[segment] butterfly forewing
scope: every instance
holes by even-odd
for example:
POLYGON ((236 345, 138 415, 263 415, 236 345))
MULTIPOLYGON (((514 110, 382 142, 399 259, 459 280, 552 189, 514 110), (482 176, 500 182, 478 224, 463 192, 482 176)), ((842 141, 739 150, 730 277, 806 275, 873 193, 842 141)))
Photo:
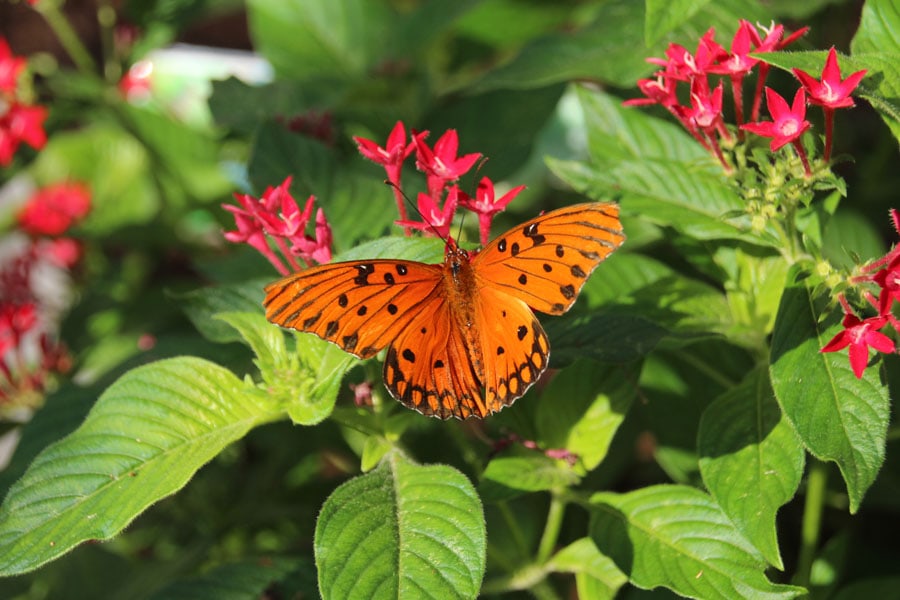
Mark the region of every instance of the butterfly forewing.
POLYGON ((423 309, 435 294, 435 289, 440 282, 441 266, 399 260, 373 260, 336 263, 311 268, 271 284, 265 288, 266 296, 264 303, 268 320, 279 325, 315 334, 338 345, 345 350, 361 358, 371 357, 392 342, 423 309))
POLYGON ((624 242, 625 238, 618 216, 618 206, 610 203, 588 203, 562 208, 531 220, 501 235, 484 248, 474 259, 473 264, 482 281, 522 300, 533 309, 550 314, 562 314, 570 308, 587 278, 597 265, 624 242))

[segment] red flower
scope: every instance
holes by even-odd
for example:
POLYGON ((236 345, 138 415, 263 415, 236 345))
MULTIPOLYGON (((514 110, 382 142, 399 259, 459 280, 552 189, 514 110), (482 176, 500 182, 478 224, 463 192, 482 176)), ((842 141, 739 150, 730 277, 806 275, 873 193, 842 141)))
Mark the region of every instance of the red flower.
MULTIPOLYGON (((40 106, 27 106, 14 101, 6 107, 6 112, 0 115, 0 166, 4 166, 10 163, 20 144, 24 142, 36 149, 42 148, 46 142, 46 135, 43 128, 43 124, 47 116, 47 109, 40 106)), ((2 103, 0 103, 0 110, 4 109, 2 103)))
POLYGON ((732 41, 730 51, 720 60, 718 64, 709 68, 707 72, 733 76, 742 76, 750 72, 759 61, 749 55, 753 50, 751 43, 754 37, 759 38, 754 26, 748 21, 742 19, 732 41))
MULTIPOLYGON (((416 146, 415 142, 406 143, 406 133, 404 123, 398 121, 389 135, 384 148, 370 140, 356 136, 352 139, 356 141, 360 153, 366 158, 384 166, 390 182, 399 186, 402 164, 416 146)), ((424 131, 413 135, 418 139, 424 139, 428 132, 424 131)))
POLYGON ((446 239, 450 237, 450 228, 457 206, 460 191, 456 185, 449 188, 443 208, 439 206, 437 201, 430 195, 420 191, 417 202, 418 210, 424 222, 396 220, 397 225, 421 230, 427 234, 432 235, 446 239))
POLYGON ((798 141, 801 135, 810 127, 810 123, 805 119, 806 107, 806 95, 803 89, 798 90, 790 107, 782 97, 770 88, 766 88, 767 106, 773 120, 755 123, 743 124, 741 128, 761 136, 773 138, 769 148, 774 152, 786 144, 798 141))
POLYGON ((895 349, 894 341, 878 331, 887 322, 887 318, 882 316, 874 317, 862 320, 852 314, 846 313, 843 322, 844 330, 837 334, 822 348, 821 352, 834 352, 849 346, 849 358, 851 366, 857 378, 861 378, 868 362, 869 354, 869 347, 884 353, 893 353, 895 349))
POLYGON ((455 181, 469 170, 482 155, 478 153, 471 153, 457 158, 458 146, 458 136, 456 131, 452 129, 445 132, 435 144, 433 152, 426 144, 421 136, 413 135, 417 152, 417 160, 416 165, 419 170, 425 172, 427 176, 429 193, 436 196, 446 183, 455 181))
MULTIPOLYGON (((330 262, 332 258, 332 254, 331 249, 333 241, 332 231, 329 223, 328 223, 323 210, 319 208, 316 215, 315 230, 315 239, 307 235, 297 238, 290 250, 308 262, 313 261, 319 264, 324 264, 330 262)), ((310 196, 310 201, 315 197, 310 196)))
POLYGON ((67 231, 73 223, 81 219, 89 212, 91 205, 91 197, 90 190, 84 185, 77 183, 61 183, 42 188, 30 198, 18 215, 19 228, 32 235, 58 236, 67 231))
POLYGON ((312 215, 314 196, 309 197, 302 213, 289 190, 292 177, 288 177, 276 188, 268 187, 260 198, 244 194, 234 194, 239 206, 227 205, 221 206, 234 215, 237 230, 224 232, 225 239, 234 243, 246 243, 265 256, 281 274, 287 275, 289 271, 270 245, 270 238, 295 272, 301 268, 294 257, 298 256, 308 264, 312 261, 321 263, 330 261, 332 237, 330 228, 320 208, 316 220, 316 235, 315 240, 304 233, 312 215))
POLYGON ((476 213, 479 219, 481 246, 487 245, 490 238, 490 226, 494 215, 502 211, 526 187, 523 185, 517 186, 499 198, 495 198, 495 192, 494 185, 488 177, 483 177, 477 187, 476 195, 474 199, 463 193, 459 192, 461 206, 476 213))
POLYGON ((655 79, 641 79, 637 81, 637 85, 640 90, 646 97, 627 100, 622 103, 623 106, 633 106, 655 104, 659 104, 664 107, 670 108, 676 105, 678 101, 676 95, 676 79, 660 75, 655 79))
POLYGON ((828 54, 821 76, 821 81, 795 67, 792 71, 799 80, 808 94, 810 103, 832 108, 842 108, 855 106, 851 94, 866 74, 866 70, 856 71, 842 81, 837 59, 837 55, 833 45, 828 54))
POLYGON ((17 85, 18 78, 20 74, 26 66, 26 59, 14 56, 5 38, 0 37, 0 93, 5 92, 11 95, 15 93, 17 85))

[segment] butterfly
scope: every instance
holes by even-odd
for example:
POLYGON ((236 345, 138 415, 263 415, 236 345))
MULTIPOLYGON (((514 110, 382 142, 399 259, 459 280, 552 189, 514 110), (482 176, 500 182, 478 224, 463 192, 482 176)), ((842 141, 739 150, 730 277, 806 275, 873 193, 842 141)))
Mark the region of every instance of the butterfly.
POLYGON ((550 347, 548 338, 533 310, 557 316, 568 311, 593 269, 625 241, 616 203, 586 203, 550 211, 506 232, 477 252, 464 251, 452 238, 447 239, 443 264, 431 264, 402 260, 378 259, 332 263, 313 267, 266 286, 264 303, 267 320, 281 326, 315 334, 364 360, 387 348, 383 371, 384 383, 392 396, 408 407, 439 418, 482 418, 503 408, 522 396, 548 366, 550 347))

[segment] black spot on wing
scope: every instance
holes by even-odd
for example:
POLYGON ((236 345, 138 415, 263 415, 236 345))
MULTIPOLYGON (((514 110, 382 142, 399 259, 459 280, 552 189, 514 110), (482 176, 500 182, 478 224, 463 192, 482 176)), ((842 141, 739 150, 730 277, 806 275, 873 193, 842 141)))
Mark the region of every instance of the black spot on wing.
POLYGON ((573 285, 569 284, 570 285, 560 286, 560 291, 565 298, 569 300, 573 299, 576 294, 575 289, 573 285))
POLYGON ((408 361, 414 363, 416 359, 414 352, 411 349, 407 348, 401 352, 403 358, 408 361))
POLYGON ((356 266, 357 272, 357 276, 353 280, 355 284, 362 286, 369 285, 368 277, 375 271, 374 265, 370 263, 365 263, 356 266))

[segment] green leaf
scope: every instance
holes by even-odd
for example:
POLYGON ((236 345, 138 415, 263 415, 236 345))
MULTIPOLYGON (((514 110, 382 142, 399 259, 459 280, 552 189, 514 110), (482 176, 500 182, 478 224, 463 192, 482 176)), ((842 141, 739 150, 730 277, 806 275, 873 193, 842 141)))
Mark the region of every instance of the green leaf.
POLYGON ((877 368, 868 368, 861 379, 856 378, 850 366, 846 350, 821 354, 820 349, 842 329, 835 313, 823 323, 820 318, 824 311, 823 300, 814 298, 811 290, 801 285, 792 285, 785 290, 776 319, 771 348, 770 371, 773 389, 784 413, 809 451, 819 459, 837 463, 847 485, 851 512, 856 512, 864 495, 875 479, 884 461, 887 428, 889 417, 889 396, 887 387, 881 382, 877 368))
POLYGON ((314 541, 320 593, 325 600, 363 598, 475 598, 479 590, 486 559, 486 533, 482 508, 476 492, 466 477, 454 469, 445 465, 419 466, 395 452, 388 455, 377 469, 342 484, 327 499, 318 518, 314 541))
POLYGON ((538 38, 523 48, 517 57, 490 73, 473 88, 478 92, 499 89, 524 89, 535 88, 578 79, 600 79, 628 86, 647 69, 643 54, 634 48, 644 48, 641 34, 643 22, 643 6, 639 3, 626 0, 614 0, 601 5, 593 22, 588 26, 575 32, 557 33, 538 38))
POLYGON ((513 90, 503 90, 474 95, 467 95, 437 106, 434 111, 422 118, 435 138, 445 130, 456 129, 461 141, 460 154, 477 151, 489 159, 476 177, 485 175, 496 181, 506 178, 522 167, 532 153, 539 134, 553 117, 564 89, 564 85, 554 85, 544 88, 525 91, 513 90))
POLYGON ((620 367, 603 366, 589 360, 579 360, 557 374, 541 392, 535 418, 539 443, 545 448, 563 448, 577 455, 582 473, 593 470, 605 457, 613 437, 624 419, 636 393, 635 383, 626 380, 620 367))
POLYGON ((758 368, 736 387, 719 397, 706 409, 701 420, 697 443, 700 456, 700 469, 704 483, 712 496, 735 525, 760 551, 769 563, 783 570, 783 565, 779 551, 776 524, 776 511, 794 496, 802 478, 805 459, 804 450, 796 435, 782 414, 772 391, 767 372, 758 368))
POLYGON ((744 201, 725 181, 724 176, 703 170, 691 170, 682 164, 665 160, 625 160, 602 167, 571 161, 547 159, 548 166, 555 174, 577 190, 596 200, 619 197, 623 211, 629 214, 637 214, 661 226, 668 226, 690 237, 702 240, 723 239, 741 240, 760 245, 775 245, 775 240, 750 233, 749 218, 727 219, 725 215, 744 211, 744 201))
POLYGON ((286 346, 283 331, 275 325, 268 322, 263 315, 257 313, 231 312, 221 313, 216 317, 235 328, 257 357, 255 362, 264 380, 267 392, 273 401, 282 403, 294 423, 302 425, 314 425, 328 417, 333 410, 343 377, 350 368, 358 359, 344 351, 336 345, 310 334, 296 333, 296 343, 291 353, 286 346))
POLYGON ((900 53, 900 7, 894 0, 868 0, 863 5, 859 26, 851 43, 851 50, 854 55, 865 53, 900 53))
POLYGON ((683 596, 710 600, 718 598, 794 598, 806 592, 801 588, 771 583, 764 575, 765 564, 758 552, 740 533, 710 497, 698 490, 686 486, 657 485, 625 494, 599 493, 592 497, 593 508, 589 534, 601 553, 611 557, 635 586, 646 589, 664 586, 683 596))
POLYGON ((257 130, 248 165, 248 176, 255 189, 260 192, 270 186, 274 187, 282 183, 286 177, 292 176, 291 192, 302 206, 307 196, 314 195, 322 199, 330 198, 335 168, 335 159, 333 151, 317 140, 291 132, 281 124, 268 121, 257 130))
POLYGON ((545 327, 552 342, 551 355, 552 364, 555 369, 581 358, 590 358, 602 362, 629 362, 648 354, 667 333, 666 329, 641 316, 600 313, 580 316, 576 315, 546 320, 545 327))
POLYGON ((235 328, 215 317, 224 312, 242 312, 262 314, 263 288, 272 279, 248 281, 244 283, 201 288, 187 292, 169 294, 177 301, 193 324, 203 336, 212 341, 221 343, 238 341, 242 340, 235 328))
POLYGON ((635 107, 622 107, 620 98, 581 86, 577 88, 577 96, 583 111, 589 151, 592 159, 601 164, 611 161, 651 158, 666 159, 694 165, 709 161, 709 154, 682 127, 668 120, 658 119, 635 107))
MULTIPOLYGON (((220 565, 202 575, 187 579, 174 581, 151 596, 151 600, 188 600, 202 598, 214 598, 218 600, 243 600, 266 597, 275 584, 284 579, 304 561, 283 557, 257 559, 220 565)), ((306 567, 312 572, 312 564, 306 567)))
POLYGON ((616 593, 627 581, 627 577, 618 569, 613 561, 599 552, 596 546, 590 538, 581 538, 559 551, 549 562, 547 567, 558 572, 575 573, 577 596, 580 600, 603 599, 611 599, 615 597, 616 593))
POLYGON ((490 461, 482 474, 482 480, 479 485, 479 493, 486 502, 505 500, 531 492, 547 491, 574 485, 580 479, 573 469, 559 461, 533 450, 511 449, 502 455, 494 458, 490 461))
POLYGON ((646 11, 644 32, 645 44, 650 46, 687 21, 696 13, 709 3, 709 0, 645 0, 646 11))
POLYGON ((209 362, 188 356, 155 362, 126 373, 105 391, 78 430, 46 448, 11 489, 0 509, 0 576, 31 571, 88 540, 107 539, 117 534, 148 506, 182 488, 196 471, 225 448, 259 424, 277 419, 282 412, 264 396, 253 393, 229 371, 209 362))
POLYGON ((384 42, 392 38, 391 25, 394 18, 385 3, 362 0, 250 0, 247 4, 249 25, 255 48, 272 64, 279 79, 298 80, 320 77, 349 81, 363 77, 371 66, 379 62, 392 47, 384 42))

